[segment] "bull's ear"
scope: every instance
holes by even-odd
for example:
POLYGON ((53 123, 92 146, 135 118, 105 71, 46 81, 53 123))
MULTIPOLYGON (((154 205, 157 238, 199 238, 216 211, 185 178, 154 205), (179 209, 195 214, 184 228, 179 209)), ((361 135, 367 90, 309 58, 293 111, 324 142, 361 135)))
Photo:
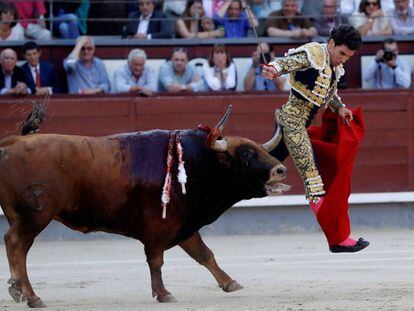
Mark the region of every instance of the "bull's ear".
POLYGON ((226 140, 220 139, 222 140, 216 140, 213 146, 211 146, 211 150, 212 149, 219 152, 226 152, 228 147, 228 144, 226 140))

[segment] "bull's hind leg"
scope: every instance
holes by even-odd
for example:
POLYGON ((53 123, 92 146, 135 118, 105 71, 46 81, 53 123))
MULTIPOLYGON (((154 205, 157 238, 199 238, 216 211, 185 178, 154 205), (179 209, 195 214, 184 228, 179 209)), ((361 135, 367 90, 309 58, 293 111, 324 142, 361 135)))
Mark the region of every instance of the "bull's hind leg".
POLYGON ((14 223, 4 237, 11 276, 9 283, 10 284, 9 293, 16 302, 27 301, 28 306, 34 308, 41 308, 45 306, 41 299, 35 294, 28 278, 26 262, 27 254, 34 241, 35 237, 42 231, 51 220, 51 218, 46 219, 32 218, 28 217, 23 220, 21 219, 14 223))
POLYGON ((163 260, 164 250, 156 250, 150 247, 145 246, 145 252, 146 254, 151 276, 151 280, 152 292, 153 297, 157 297, 158 302, 175 302, 176 300, 172 294, 168 291, 166 289, 163 283, 162 277, 161 268, 163 264, 163 260))
POLYGON ((193 236, 180 244, 181 247, 193 258, 199 263, 207 268, 211 272, 221 288, 226 292, 231 292, 239 290, 244 288, 232 279, 219 267, 214 257, 213 253, 206 245, 203 241, 198 231, 193 236))

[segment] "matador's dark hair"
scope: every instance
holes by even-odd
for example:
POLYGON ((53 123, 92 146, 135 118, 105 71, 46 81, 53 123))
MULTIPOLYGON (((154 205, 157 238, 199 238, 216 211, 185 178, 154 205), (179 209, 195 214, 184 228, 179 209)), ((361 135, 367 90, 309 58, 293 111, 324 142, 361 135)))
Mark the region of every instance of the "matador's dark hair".
POLYGON ((361 35, 358 30, 357 30, 352 26, 344 24, 342 24, 332 29, 330 39, 334 40, 336 46, 341 45, 346 45, 349 49, 354 50, 354 51, 359 50, 362 45, 362 42, 361 35))

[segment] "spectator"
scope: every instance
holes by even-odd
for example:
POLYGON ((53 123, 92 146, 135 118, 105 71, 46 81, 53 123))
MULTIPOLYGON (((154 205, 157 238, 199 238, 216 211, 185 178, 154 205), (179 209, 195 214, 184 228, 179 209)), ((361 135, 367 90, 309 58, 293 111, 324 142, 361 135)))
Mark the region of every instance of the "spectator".
POLYGON ((323 9, 323 0, 322 1, 318 0, 302 0, 302 5, 299 10, 301 13, 311 19, 314 18, 318 17, 321 13, 323 9))
POLYGON ((76 11, 76 14, 78 18, 78 25, 81 36, 87 34, 88 27, 88 23, 87 19, 89 15, 89 11, 91 4, 90 5, 90 0, 78 0, 81 2, 80 3, 76 11))
POLYGON ((211 32, 213 36, 219 35, 216 37, 223 37, 224 35, 224 29, 221 27, 216 29, 213 19, 209 17, 203 17, 200 23, 201 27, 201 31, 206 32, 211 32))
POLYGON ((166 62, 160 67, 159 74, 159 91, 170 92, 174 93, 181 92, 195 92, 200 91, 204 89, 204 84, 201 78, 196 74, 195 69, 188 64, 188 51, 184 48, 175 48, 172 55, 171 60, 166 62))
POLYGON ((340 0, 340 14, 343 15, 350 16, 357 12, 359 6, 360 0, 340 0))
POLYGON ((313 37, 317 35, 317 30, 312 24, 309 19, 300 14, 297 9, 297 0, 283 0, 282 5, 282 10, 276 11, 271 13, 267 19, 265 24, 265 28, 268 36, 273 37, 303 38, 309 38, 313 37))
POLYGON ((392 30, 391 25, 388 18, 381 9, 381 0, 361 0, 358 11, 353 14, 350 18, 350 23, 363 35, 388 35, 392 34, 392 30))
POLYGON ((108 93, 110 90, 110 84, 107 72, 102 60, 94 56, 95 46, 93 39, 90 37, 82 36, 77 39, 75 47, 66 59, 64 59, 63 65, 67 75, 69 94, 87 94, 108 93))
POLYGON ((138 49, 134 49, 130 51, 128 58, 128 62, 123 69, 116 70, 114 76, 115 92, 122 93, 130 92, 145 96, 149 96, 156 91, 156 83, 157 83, 154 71, 151 67, 146 64, 147 55, 144 50, 138 49))
POLYGON ((124 29, 122 37, 127 38, 142 39, 171 38, 173 34, 172 25, 168 19, 167 19, 165 14, 160 11, 154 9, 154 0, 138 0, 138 6, 139 10, 129 14, 128 18, 132 20, 127 23, 124 29))
POLYGON ((80 8, 81 4, 80 2, 58 1, 53 1, 53 28, 58 36, 65 39, 75 39, 80 36, 79 21, 78 17, 76 14, 77 10, 80 8))
POLYGON ((212 91, 235 90, 236 86, 236 71, 235 66, 231 59, 231 57, 228 52, 224 45, 215 45, 210 54, 208 62, 208 65, 203 66, 203 76, 204 80, 207 85, 208 89, 212 91))
POLYGON ((50 62, 40 61, 41 52, 39 47, 36 43, 32 41, 28 41, 23 45, 22 49, 23 55, 26 60, 26 62, 21 68, 25 75, 25 79, 29 88, 30 88, 32 94, 40 95, 44 95, 48 92, 53 93, 59 93, 61 92, 59 80, 54 67, 50 62))
POLYGON ((280 5, 279 1, 263 0, 250 0, 249 3, 250 7, 252 10, 255 16, 259 19, 263 19, 267 18, 269 14, 273 11, 280 9, 280 5))
POLYGON ((269 91, 274 92, 277 90, 283 90, 284 85, 284 81, 282 77, 277 77, 272 80, 267 79, 262 76, 262 67, 261 65, 269 63, 273 59, 273 55, 271 55, 269 45, 266 43, 260 43, 260 48, 258 45, 252 56, 252 62, 250 68, 244 81, 244 85, 245 91, 269 91), (263 52, 265 59, 263 59, 262 52, 263 52))
POLYGON ((47 40, 51 39, 51 35, 50 31, 46 29, 46 23, 45 25, 44 15, 46 11, 43 1, 36 0, 30 1, 12 0, 12 2, 15 6, 19 17, 21 21, 20 23, 25 30, 25 36, 31 39, 40 40, 47 40))
POLYGON ((5 48, 0 54, 0 61, 1 65, 0 76, 0 95, 24 95, 31 94, 31 90, 28 87, 25 78, 25 76, 20 67, 16 66, 17 61, 17 57, 16 52, 9 48, 5 48))
POLYGON ((203 9, 207 17, 212 18, 228 0, 202 0, 203 5, 203 9))
POLYGON ((247 32, 250 26, 258 27, 258 21, 249 7, 246 8, 246 4, 245 0, 241 1, 237 0, 232 0, 226 2, 214 16, 215 23, 224 28, 225 33, 225 37, 230 38, 242 38, 247 36, 247 32), (242 12, 243 9, 249 10, 252 19, 253 25, 250 25, 249 18, 245 12, 242 12))
POLYGON ((391 27, 394 34, 398 34, 405 35, 414 33, 414 12, 413 8, 409 7, 409 0, 394 0, 395 8, 389 12, 390 19, 391 23, 391 27))
POLYGON ((0 10, 1 14, 0 25, 0 38, 2 42, 6 41, 25 40, 24 34, 24 30, 22 26, 16 20, 18 19, 17 14, 15 7, 11 4, 0 3, 0 10))
POLYGON ((312 19, 313 24, 317 30, 319 36, 324 36, 329 37, 332 29, 336 26, 340 24, 347 24, 347 17, 341 17, 338 13, 338 0, 324 0, 322 10, 319 17, 312 19))
POLYGON ((168 16, 173 16, 177 17, 182 15, 183 14, 186 7, 186 2, 189 2, 186 0, 168 0, 170 1, 165 1, 163 7, 163 12, 168 16))
MULTIPOLYGON (((223 29, 218 29, 212 30, 208 29, 204 30, 202 20, 210 20, 213 27, 215 27, 211 19, 204 17, 204 11, 202 5, 201 0, 188 0, 185 10, 181 17, 176 21, 176 27, 178 35, 183 38, 192 38, 196 37, 201 38, 210 38, 223 37, 224 33, 223 29)), ((206 25, 206 22, 203 24, 206 25)))
POLYGON ((381 49, 377 51, 375 59, 370 64, 363 73, 363 79, 367 81, 373 81, 376 88, 380 89, 401 88, 409 88, 411 83, 411 75, 410 77, 411 70, 409 64, 398 56, 398 47, 397 42, 391 38, 384 41, 381 49))

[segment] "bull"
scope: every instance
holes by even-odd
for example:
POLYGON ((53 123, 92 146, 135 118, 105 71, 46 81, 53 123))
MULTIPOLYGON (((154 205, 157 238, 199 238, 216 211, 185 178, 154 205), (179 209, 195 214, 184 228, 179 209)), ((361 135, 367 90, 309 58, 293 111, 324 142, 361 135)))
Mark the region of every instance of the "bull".
POLYGON ((28 277, 26 265, 27 254, 37 235, 54 219, 73 229, 86 233, 93 231, 102 231, 118 234, 140 240, 144 246, 151 277, 152 295, 160 302, 170 302, 176 300, 164 286, 161 273, 164 251, 178 245, 193 258, 210 271, 223 291, 232 292, 243 288, 219 267, 212 252, 203 241, 199 233, 200 228, 215 221, 221 214, 240 200, 267 196, 281 193, 290 187, 279 182, 286 176, 286 168, 270 154, 280 139, 276 132, 269 142, 260 145, 246 138, 231 136, 221 137, 221 133, 230 113, 229 109, 217 126, 210 131, 198 129, 175 131, 180 138, 182 151, 181 155, 187 175, 185 191, 177 179, 179 162, 174 160, 168 168, 168 157, 178 158, 176 147, 171 148, 171 132, 164 130, 138 132, 99 137, 93 137, 47 134, 13 135, 0 140, 0 204, 10 226, 4 237, 10 271, 9 293, 16 302, 26 301, 29 307, 46 307, 40 297, 35 294, 28 277), (162 216, 161 197, 167 194, 169 199, 164 204, 168 213, 162 216), (166 177, 169 168, 172 177, 169 184, 169 192, 165 193, 166 177))

